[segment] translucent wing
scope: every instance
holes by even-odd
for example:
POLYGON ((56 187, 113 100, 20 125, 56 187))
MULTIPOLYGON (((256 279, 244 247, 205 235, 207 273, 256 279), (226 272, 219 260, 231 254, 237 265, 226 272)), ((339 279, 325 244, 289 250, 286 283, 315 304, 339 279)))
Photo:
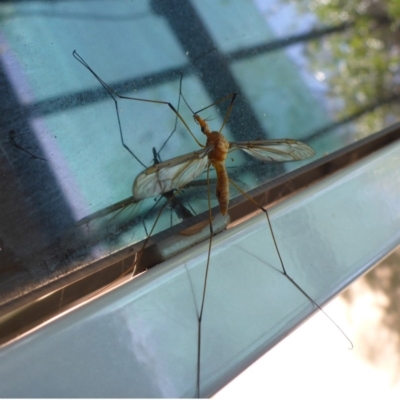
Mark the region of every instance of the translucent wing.
POLYGON ((142 222, 142 218, 139 214, 141 203, 134 200, 132 196, 89 215, 78 221, 67 229, 60 241, 60 248, 64 250, 70 259, 77 257, 81 260, 84 260, 86 256, 90 257, 91 252, 96 245, 97 256, 104 255, 119 249, 130 240, 132 242, 133 233, 132 229, 142 222), (125 232, 129 235, 124 236, 125 232))
POLYGON ((177 157, 155 165, 145 170, 137 176, 133 185, 133 198, 137 200, 156 196, 184 186, 197 177, 204 171, 207 166, 209 161, 207 156, 213 147, 207 147, 200 150, 177 157))
POLYGON ((106 216, 114 212, 125 209, 132 204, 134 204, 138 202, 137 200, 133 199, 133 197, 129 197, 112 205, 107 207, 87 216, 76 222, 75 226, 81 226, 87 224, 96 219, 98 219, 106 216))
POLYGON ((279 139, 275 140, 263 140, 244 142, 231 142, 230 151, 241 149, 252 156, 265 162, 281 162, 301 160, 311 157, 315 154, 314 150, 308 145, 302 142, 290 139, 279 139))
POLYGON ((100 242, 101 240, 114 239, 128 230, 142 220, 139 214, 141 203, 137 201, 131 196, 85 217, 74 224, 74 229, 79 228, 79 234, 75 233, 76 235, 82 243, 93 244, 100 242))

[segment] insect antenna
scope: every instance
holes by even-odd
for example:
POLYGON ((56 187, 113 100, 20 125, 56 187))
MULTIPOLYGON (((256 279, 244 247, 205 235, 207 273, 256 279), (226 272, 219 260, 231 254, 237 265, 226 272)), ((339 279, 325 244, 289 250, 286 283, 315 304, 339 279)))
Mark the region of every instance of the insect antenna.
MULTIPOLYGON (((224 120, 218 132, 221 133, 231 113, 237 94, 238 93, 232 93, 219 99, 211 104, 195 112, 193 110, 188 103, 185 98, 182 92, 180 92, 180 95, 183 99, 186 105, 192 113, 194 115, 198 114, 203 111, 220 103, 222 103, 228 99, 231 99, 227 112, 225 114, 224 120)), ((203 120, 207 121, 207 118, 203 120)))

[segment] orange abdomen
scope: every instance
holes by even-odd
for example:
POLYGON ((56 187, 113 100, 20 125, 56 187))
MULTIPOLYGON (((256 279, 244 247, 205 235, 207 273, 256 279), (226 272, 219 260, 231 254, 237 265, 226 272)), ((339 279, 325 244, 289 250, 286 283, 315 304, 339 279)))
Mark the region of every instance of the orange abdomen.
POLYGON ((220 206, 221 214, 226 215, 228 209, 229 201, 229 181, 227 173, 224 162, 216 162, 212 162, 212 163, 216 171, 217 176, 217 180, 216 195, 220 206))
POLYGON ((229 203, 229 180, 225 166, 225 162, 229 149, 229 142, 225 139, 223 135, 218 132, 209 132, 206 124, 204 129, 202 126, 202 131, 207 137, 207 146, 213 146, 213 147, 208 156, 211 163, 216 170, 217 178, 217 183, 216 194, 222 215, 226 215, 229 203))

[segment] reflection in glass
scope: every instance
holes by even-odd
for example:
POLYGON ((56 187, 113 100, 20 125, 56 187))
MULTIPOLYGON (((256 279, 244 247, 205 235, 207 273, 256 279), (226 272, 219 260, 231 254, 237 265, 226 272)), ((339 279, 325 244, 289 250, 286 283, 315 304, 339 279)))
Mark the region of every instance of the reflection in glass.
MULTIPOLYGON (((100 1, 85 2, 8 2, 0 5, 0 85, 4 100, 1 106, 1 148, 0 235, 6 267, 14 259, 17 269, 2 268, 1 300, 2 304, 100 258, 145 239, 165 199, 148 199, 138 207, 126 207, 118 216, 76 226, 76 222, 129 198, 134 179, 145 167, 154 164, 153 147, 162 161, 198 149, 182 123, 176 125, 176 115, 164 104, 119 101, 121 127, 127 144, 141 160, 143 166, 121 146, 115 106, 105 90, 71 55, 75 48, 107 84, 123 95, 170 102, 178 109, 180 73, 184 76, 182 90, 189 105, 196 111, 231 93, 239 95, 223 133, 233 141, 292 138, 306 142, 322 157, 398 121, 397 90, 399 55, 396 37, 397 9, 389 3, 374 3, 363 8, 348 2, 345 8, 319 2, 292 3, 285 1, 270 3, 260 1, 227 3, 220 1, 167 2, 158 0, 131 3, 100 1)), ((307 162, 277 165, 264 164, 236 153, 228 165, 230 177, 248 191, 307 162)), ((194 216, 207 210, 206 191, 201 185, 187 187, 177 199, 194 216)), ((156 228, 157 233, 186 218, 167 207, 156 228)), ((226 109, 222 105, 209 110, 210 127, 220 127, 226 109)), ((180 104, 179 111, 200 139, 201 135, 186 105, 180 104)))

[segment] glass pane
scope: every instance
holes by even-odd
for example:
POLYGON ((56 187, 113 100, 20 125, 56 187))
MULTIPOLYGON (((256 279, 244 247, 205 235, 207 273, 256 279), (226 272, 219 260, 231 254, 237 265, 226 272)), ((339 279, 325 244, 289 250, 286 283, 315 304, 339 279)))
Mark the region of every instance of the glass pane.
MULTIPOLYGON (((61 393, 68 397, 182 397, 201 396, 210 396, 285 336, 317 308, 282 274, 270 231, 263 215, 259 215, 214 238, 201 331, 201 357, 198 357, 198 315, 202 298, 208 243, 204 242, 123 285, 71 312, 64 314, 6 346, 0 348, 0 397, 55 397, 61 393), (196 379, 199 370, 199 388, 196 379)), ((396 142, 297 194, 271 210, 272 224, 288 274, 321 306, 400 243, 400 204, 400 185, 392 185, 399 180, 400 160, 400 143, 396 142)), ((347 354, 349 342, 325 315, 323 319, 328 331, 323 346, 347 354)), ((294 362, 300 355, 294 351, 285 363, 294 362)), ((307 375, 311 385, 315 380, 315 373, 307 375)), ((345 329, 357 347, 357 338, 345 329)), ((264 379, 267 386, 271 379, 264 379)))
MULTIPOLYGON (((316 152, 316 157, 294 163, 263 163, 238 150, 228 157, 228 172, 234 182, 246 191, 343 147, 398 121, 396 94, 398 55, 389 23, 379 23, 374 13, 350 7, 342 12, 314 3, 307 9, 299 3, 253 1, 200 1, 186 2, 154 1, 128 2, 100 1, 6 2, 1 3, 0 70, 2 140, 1 144, 0 237, 2 248, 2 304, 85 265, 142 241, 151 229, 166 199, 149 198, 136 204, 130 200, 135 176, 155 162, 153 148, 161 161, 200 149, 185 126, 167 104, 118 99, 118 111, 125 142, 136 158, 122 146, 115 103, 96 78, 71 55, 74 49, 106 83, 120 95, 172 103, 201 143, 206 141, 185 102, 179 100, 180 78, 183 74, 182 91, 191 109, 197 111, 234 92, 238 95, 222 133, 231 141, 292 138, 308 143, 316 152), (89 218, 115 204, 114 213, 89 218)), ((198 176, 199 184, 189 184, 162 213, 152 234, 208 209, 206 174, 198 176)), ((220 130, 229 105, 229 98, 201 113, 213 130, 220 130)), ((212 180, 211 193, 216 192, 212 180)), ((213 195, 212 206, 218 204, 213 195)), ((232 188, 232 196, 239 194, 232 188)))

